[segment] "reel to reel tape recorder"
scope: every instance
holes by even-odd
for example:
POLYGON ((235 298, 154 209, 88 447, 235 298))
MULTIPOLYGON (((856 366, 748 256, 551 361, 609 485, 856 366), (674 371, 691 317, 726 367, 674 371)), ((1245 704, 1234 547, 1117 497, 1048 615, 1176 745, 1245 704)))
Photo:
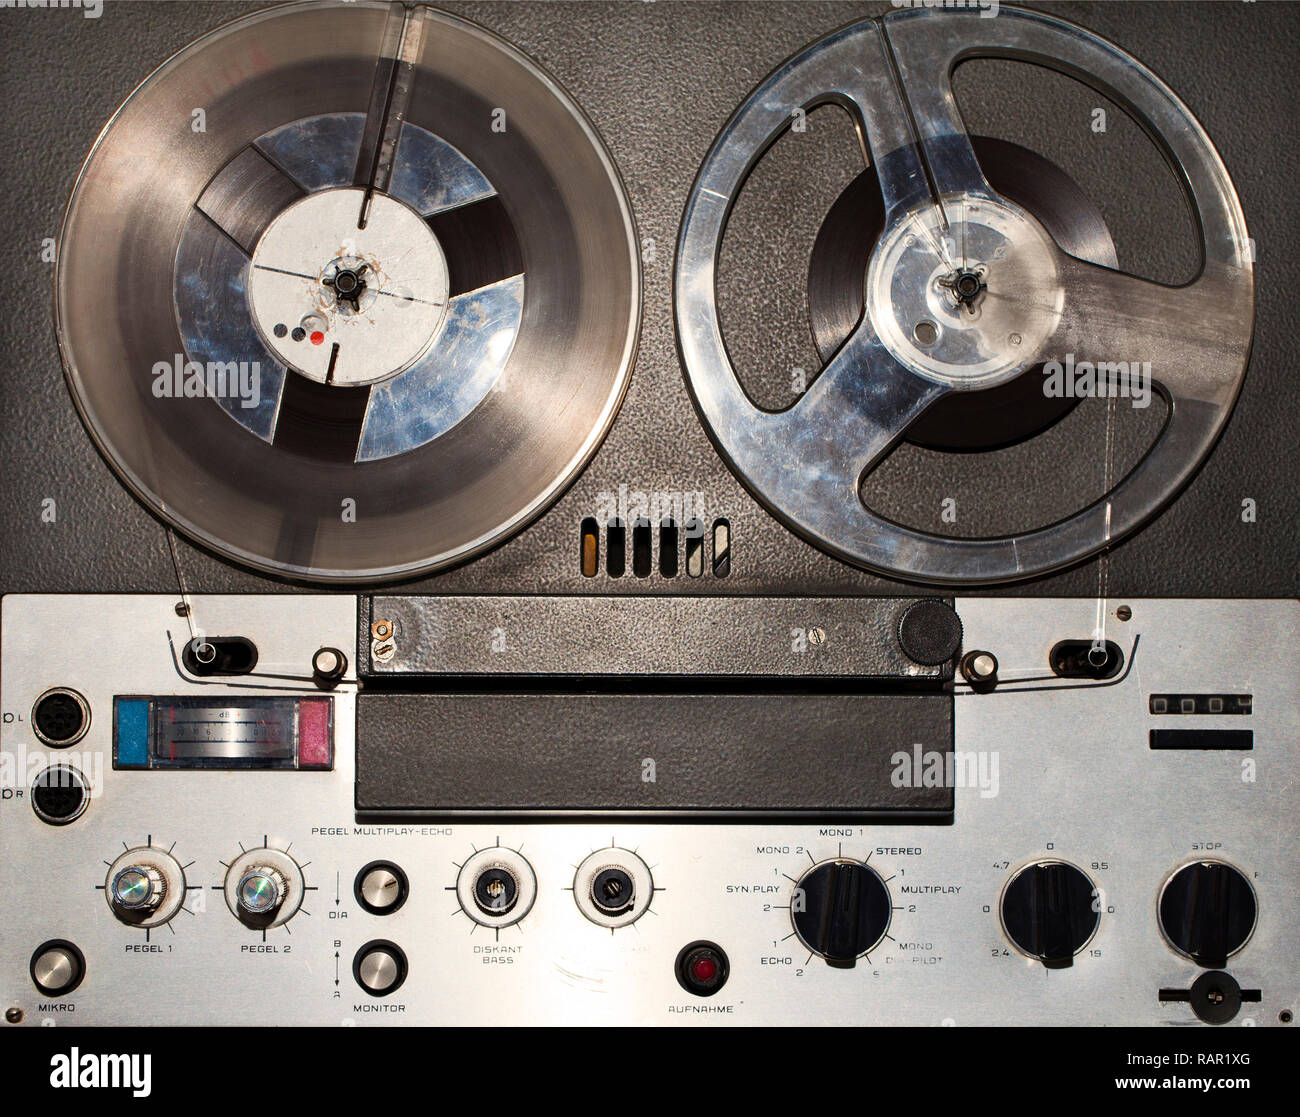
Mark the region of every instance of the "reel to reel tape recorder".
MULTIPOLYGON (((1228 166, 1256 192, 1254 148, 1237 137, 1227 160, 1171 86, 1109 38, 1051 12, 1001 5, 467 5, 301 0, 215 19, 208 5, 108 5, 127 72, 161 39, 185 44, 120 103, 75 177, 54 252, 54 334, 82 434, 62 400, 31 415, 49 448, 35 469, 14 453, 13 524, 37 509, 4 565, 2 887, 17 898, 40 873, 39 899, 4 907, 0 994, 10 1024, 664 1023, 1291 1024, 1300 990, 1294 798, 1300 691, 1288 650, 1300 639, 1293 493, 1261 459, 1295 422, 1285 284, 1256 285, 1257 246, 1228 166), (1106 159, 1140 171, 1132 189, 1111 184, 1106 159)), ((1230 121, 1196 52, 1228 23, 1270 64, 1291 65, 1292 15, 1197 6, 1179 43, 1199 97, 1230 121)), ((1084 14, 1152 43, 1151 10, 1101 5, 1084 14)), ((13 11, 14 49, 80 31, 13 11)))

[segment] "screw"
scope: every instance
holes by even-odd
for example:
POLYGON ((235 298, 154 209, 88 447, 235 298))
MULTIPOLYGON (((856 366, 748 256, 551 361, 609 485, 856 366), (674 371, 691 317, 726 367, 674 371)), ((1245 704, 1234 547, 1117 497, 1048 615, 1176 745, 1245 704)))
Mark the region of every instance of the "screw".
POLYGON ((1132 616, 1132 611, 1130 607, 1126 605, 1121 605, 1116 611, 1116 616, 1118 620, 1127 622, 1132 616))
POLYGON ((177 616, 182 617, 188 616, 190 612, 190 608, 188 604, 182 601, 175 604, 175 612, 177 616))
POLYGON ((22 1008, 15 1006, 7 1009, 5 1014, 5 1018, 8 1023, 15 1024, 20 1023, 23 1019, 24 1013, 22 1008))
POLYGON ((1285 1024, 1290 1024, 1293 1020, 1293 1014, 1291 1010, 1282 1010, 1278 1016, 1279 1022, 1285 1024))
POLYGON ((826 639, 826 634, 824 629, 820 627, 813 627, 808 632, 808 637, 809 643, 815 646, 819 646, 825 643, 826 639))
POLYGON ((372 637, 378 640, 386 640, 393 634, 393 630, 391 621, 384 619, 380 619, 373 622, 372 627, 372 637))

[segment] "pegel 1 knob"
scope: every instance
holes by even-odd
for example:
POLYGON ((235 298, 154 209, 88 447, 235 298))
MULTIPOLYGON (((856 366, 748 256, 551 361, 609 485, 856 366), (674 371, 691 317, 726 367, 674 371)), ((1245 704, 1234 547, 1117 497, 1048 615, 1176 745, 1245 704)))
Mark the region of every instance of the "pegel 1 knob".
POLYGON ((109 889, 111 907, 121 916, 152 913, 158 909, 167 893, 166 881, 156 867, 148 865, 130 865, 114 874, 109 889))
POLYGON ((150 845, 125 849, 109 866, 103 888, 110 912, 122 923, 143 929, 158 927, 172 919, 182 907, 187 893, 184 868, 168 849, 150 845))

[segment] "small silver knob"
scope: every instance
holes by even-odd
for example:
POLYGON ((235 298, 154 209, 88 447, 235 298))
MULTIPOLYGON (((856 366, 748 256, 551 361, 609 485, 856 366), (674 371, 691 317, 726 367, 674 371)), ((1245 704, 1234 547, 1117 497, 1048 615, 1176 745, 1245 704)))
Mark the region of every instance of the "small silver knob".
POLYGON ((407 972, 407 962, 404 953, 396 944, 381 940, 376 940, 361 947, 354 960, 353 970, 355 979, 362 988, 371 995, 377 997, 385 996, 395 991, 405 980, 407 972))
POLYGON ((38 947, 30 962, 30 974, 33 982, 42 994, 49 997, 57 997, 73 991, 81 982, 85 972, 84 958, 76 946, 64 940, 53 940, 38 947))
POLYGON ((389 862, 376 862, 364 867, 358 876, 355 887, 356 897, 364 908, 373 914, 389 914, 401 907, 407 897, 408 885, 405 875, 399 867, 389 862))
POLYGON ((268 922, 273 918, 285 900, 287 885, 285 878, 275 867, 256 865, 245 871, 238 882, 236 897, 241 917, 258 925, 268 922))
POLYGON ((119 914, 145 914, 155 911, 163 901, 167 891, 166 881, 156 867, 145 865, 131 865, 119 871, 111 882, 111 904, 119 914))

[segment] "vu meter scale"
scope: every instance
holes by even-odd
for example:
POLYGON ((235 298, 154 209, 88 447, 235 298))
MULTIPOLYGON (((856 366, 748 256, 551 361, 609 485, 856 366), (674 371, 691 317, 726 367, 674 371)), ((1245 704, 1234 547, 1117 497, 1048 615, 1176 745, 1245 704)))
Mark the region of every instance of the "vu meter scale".
POLYGON ((295 734, 292 720, 281 717, 270 720, 263 714, 247 715, 240 711, 221 706, 178 707, 173 702, 157 710, 159 718, 157 752, 165 750, 170 760, 212 757, 221 759, 282 757, 287 746, 291 754, 295 734))

